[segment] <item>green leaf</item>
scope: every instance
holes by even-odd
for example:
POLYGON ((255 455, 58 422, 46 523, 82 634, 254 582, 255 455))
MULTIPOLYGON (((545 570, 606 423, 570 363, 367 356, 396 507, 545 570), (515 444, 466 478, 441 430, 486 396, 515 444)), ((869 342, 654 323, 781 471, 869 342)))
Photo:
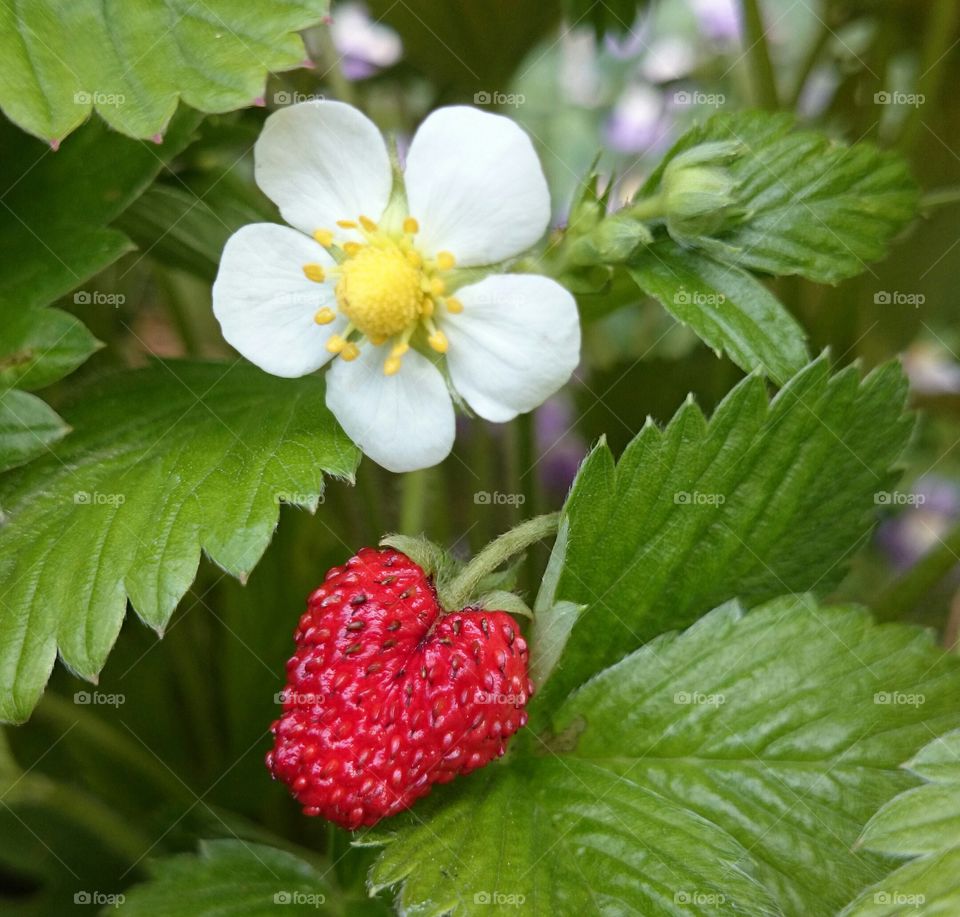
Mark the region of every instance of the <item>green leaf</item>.
POLYGON ((57 653, 71 670, 91 680, 100 671, 122 623, 128 597, 142 620, 161 631, 196 574, 201 548, 228 573, 244 579, 270 541, 282 502, 315 509, 322 496, 322 472, 350 477, 359 455, 325 408, 323 381, 315 376, 294 381, 272 378, 245 364, 164 363, 136 372, 118 374, 81 393, 73 408, 64 412, 76 432, 50 456, 0 480, 0 505, 5 513, 0 535, 0 629, 5 634, 0 654, 0 720, 24 720, 42 692, 57 653))
POLYGON ((745 211, 738 224, 715 239, 701 239, 699 244, 713 257, 747 269, 776 275, 799 274, 819 282, 833 283, 865 271, 867 263, 883 257, 892 238, 917 214, 918 190, 902 157, 863 142, 848 147, 812 131, 796 131, 791 115, 749 112, 734 114, 720 113, 683 136, 648 180, 642 195, 655 193, 668 162, 683 151, 705 142, 735 141, 742 145, 742 154, 727 167, 739 184, 739 205, 745 211))
POLYGON ((437 790, 413 812, 363 837, 361 843, 386 845, 370 876, 372 890, 401 883, 399 909, 421 915, 491 913, 488 902, 523 903, 523 914, 615 913, 648 915, 785 914, 828 915, 884 869, 881 857, 853 849, 855 839, 876 807, 914 782, 898 765, 936 732, 960 723, 955 697, 960 684, 960 662, 939 652, 929 634, 901 625, 877 627, 860 609, 818 608, 810 598, 786 597, 747 613, 733 603, 712 612, 683 634, 663 635, 594 679, 555 710, 549 731, 518 744, 503 762, 437 790), (881 690, 925 697, 922 704, 881 704, 874 699, 881 690))
POLYGON ((655 297, 677 319, 692 328, 703 341, 717 352, 724 352, 745 371, 759 370, 780 383, 799 371, 809 360, 804 330, 782 304, 752 275, 735 266, 721 264, 702 254, 684 251, 671 242, 667 241, 640 250, 628 270, 634 280, 646 293, 655 297))
MULTIPOLYGON (((555 590, 555 600, 588 606, 573 625, 560 661, 535 703, 546 708, 605 666, 664 631, 691 623, 704 611, 736 596, 751 605, 780 594, 813 590, 823 595, 840 580, 846 561, 873 526, 877 493, 889 490, 894 477, 889 470, 904 447, 913 424, 903 413, 907 385, 898 364, 888 364, 860 380, 854 366, 831 376, 826 358, 819 358, 769 401, 762 378, 748 377, 727 396, 709 420, 689 401, 663 431, 649 421, 617 462, 602 443, 590 455, 578 475, 563 513, 569 521, 569 538, 555 590)), ((532 655, 551 626, 548 614, 537 614, 532 655)))
POLYGON ((304 45, 296 32, 318 22, 328 12, 328 0, 287 0, 283 3, 251 4, 242 0, 206 0, 202 5, 183 0, 146 0, 114 8, 89 0, 35 0, 28 4, 0 5, 0 56, 6 64, 0 79, 0 106, 11 120, 43 140, 60 140, 86 120, 94 108, 112 128, 133 137, 148 138, 164 131, 180 100, 204 112, 223 112, 248 106, 264 92, 267 73, 295 68, 305 60, 304 45))
POLYGON ((130 890, 122 903, 123 913, 153 917, 178 917, 184 913, 184 902, 189 901, 189 912, 196 917, 233 917, 276 913, 307 914, 386 914, 386 909, 378 902, 344 897, 332 884, 332 867, 321 869, 294 854, 269 846, 236 840, 201 841, 198 855, 186 854, 155 862, 151 880, 130 890))
MULTIPOLYGON (((912 857, 910 861, 866 890, 842 913, 847 917, 893 917, 914 910, 918 913, 947 915, 960 913, 960 732, 954 732, 930 742, 907 767, 927 783, 908 790, 885 805, 868 823, 861 839, 861 845, 872 851, 899 857, 912 857)), ((899 702, 903 699, 890 694, 887 702, 899 702)))
POLYGON ((36 396, 16 390, 0 391, 0 472, 25 463, 47 451, 49 445, 63 438, 70 429, 51 407, 36 396))
MULTIPOLYGON (((175 118, 161 145, 146 144, 119 137, 98 121, 85 126, 64 148, 56 153, 0 119, 0 147, 4 152, 4 168, 0 177, 0 193, 4 205, 0 210, 0 248, 5 253, 4 270, 0 279, 0 316, 5 324, 10 316, 31 307, 45 305, 81 285, 133 247, 128 237, 107 226, 148 187, 167 162, 187 145, 200 118, 186 110, 175 118)), ((9 6, 0 7, 0 19, 9 13, 9 6)))
POLYGON ((30 389, 42 388, 67 375, 80 365, 101 346, 79 319, 65 312, 55 309, 31 309, 11 312, 0 325, 0 389, 15 387, 30 389))

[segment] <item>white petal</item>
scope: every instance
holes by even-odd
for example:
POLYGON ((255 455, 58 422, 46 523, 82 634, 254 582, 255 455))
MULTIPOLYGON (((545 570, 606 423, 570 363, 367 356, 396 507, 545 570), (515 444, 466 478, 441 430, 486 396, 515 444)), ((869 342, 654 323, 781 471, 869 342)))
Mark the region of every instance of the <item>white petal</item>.
POLYGON ((546 230, 550 215, 550 194, 536 153, 527 134, 511 119, 463 106, 438 109, 423 122, 413 139, 407 158, 405 181, 410 214, 420 222, 421 232, 416 242, 427 255, 446 250, 453 254, 462 266, 490 264, 522 252, 539 240, 546 230))
POLYGON ((376 220, 382 214, 391 193, 392 173, 386 144, 378 128, 355 108, 339 102, 312 100, 280 109, 270 115, 255 145, 255 173, 257 184, 279 207, 284 220, 309 234, 322 227, 340 234, 335 224, 339 220, 355 220, 361 214, 376 220))
POLYGON ((573 296, 559 284, 540 275, 492 275, 456 292, 465 307, 462 313, 443 318, 443 329, 449 340, 447 360, 453 386, 476 413, 489 421, 504 422, 539 405, 568 380, 579 361, 580 343, 579 317, 573 296))
POLYGON ((316 370, 332 357, 324 348, 328 337, 347 323, 341 315, 331 324, 318 326, 313 317, 322 306, 335 308, 335 298, 331 284, 311 281, 303 274, 303 266, 313 262, 325 267, 334 263, 325 250, 310 238, 290 228, 276 224, 251 224, 242 228, 229 238, 224 249, 212 293, 214 313, 220 324, 224 338, 247 359, 271 374, 287 377, 298 377, 316 370))
POLYGON ((453 404, 442 374, 427 358, 412 350, 404 355, 399 372, 391 376, 384 375, 383 367, 389 348, 372 346, 367 342, 356 360, 348 363, 339 358, 327 373, 327 404, 347 434, 365 454, 383 467, 394 472, 410 471, 435 465, 448 455, 453 445, 455 432, 453 404))

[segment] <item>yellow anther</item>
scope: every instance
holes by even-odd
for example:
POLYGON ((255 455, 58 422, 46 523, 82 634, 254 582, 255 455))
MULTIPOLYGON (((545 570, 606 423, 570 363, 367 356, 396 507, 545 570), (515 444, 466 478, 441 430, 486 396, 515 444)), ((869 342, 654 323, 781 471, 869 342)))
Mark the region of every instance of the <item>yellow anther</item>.
POLYGON ((344 229, 357 229, 357 224, 355 221, 347 220, 338 220, 336 225, 344 229))
POLYGON ((448 349, 448 341, 443 331, 437 330, 428 337, 428 343, 430 347, 439 353, 446 353, 448 349))
POLYGON ((395 345, 390 352, 390 357, 400 358, 409 351, 409 344, 405 341, 395 345))
POLYGON ((376 232, 378 227, 376 223, 368 217, 361 215, 359 219, 360 224, 364 230, 371 233, 376 232))
POLYGON ((452 269, 455 266, 456 260, 453 254, 447 251, 442 251, 437 254, 436 259, 437 266, 440 270, 445 271, 452 269))
POLYGON ((360 354, 359 348, 354 342, 347 342, 340 352, 340 357, 344 360, 349 362, 355 360, 360 354))
POLYGON ((347 345, 347 341, 339 335, 331 335, 326 344, 326 350, 333 354, 341 353, 347 345))
POLYGON ((420 314, 425 317, 429 318, 434 314, 435 308, 435 304, 433 300, 428 297, 424 297, 420 304, 420 314))
POLYGON ((414 218, 408 215, 403 222, 403 229, 404 233, 413 235, 419 232, 419 226, 418 221, 414 218))
POLYGON ((378 347, 384 344, 386 340, 386 337, 379 335, 371 335, 370 338, 372 344, 378 347))
POLYGON ((435 296, 442 296, 446 288, 443 280, 439 278, 435 277, 430 280, 429 288, 430 293, 435 296))
POLYGON ((406 252, 406 256, 411 265, 416 268, 420 268, 422 264, 422 258, 420 254, 413 250, 406 252))
POLYGON ((322 229, 316 229, 313 234, 313 238, 321 245, 328 248, 333 244, 333 234, 330 230, 322 229))
POLYGON ((388 376, 396 374, 399 370, 401 366, 401 361, 399 357, 395 356, 390 356, 384 363, 384 374, 388 376))
POLYGON ((463 312, 464 307, 462 301, 455 297, 446 297, 445 304, 447 311, 453 314, 458 314, 463 312))
POLYGON ((334 321, 335 317, 334 311, 325 307, 317 311, 314 316, 314 321, 320 325, 325 325, 334 321))
POLYGON ((307 263, 302 269, 305 276, 310 280, 318 283, 322 283, 326 277, 324 269, 321 265, 314 263, 307 263))
POLYGON ((351 257, 355 256, 359 252, 362 247, 360 243, 355 242, 347 242, 343 245, 343 249, 346 254, 351 257))

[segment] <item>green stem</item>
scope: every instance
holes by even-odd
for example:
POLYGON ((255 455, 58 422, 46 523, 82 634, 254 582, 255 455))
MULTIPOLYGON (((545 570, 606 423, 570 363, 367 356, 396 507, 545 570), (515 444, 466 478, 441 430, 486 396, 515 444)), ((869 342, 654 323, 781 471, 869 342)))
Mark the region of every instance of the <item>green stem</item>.
POLYGON ((662 193, 634 202, 622 210, 621 214, 629 216, 640 221, 654 220, 666 216, 666 210, 664 197, 662 193))
POLYGON ((341 101, 356 105, 357 100, 354 84, 347 80, 340 66, 340 57, 332 38, 329 26, 324 26, 316 30, 316 38, 324 71, 320 78, 326 80, 336 96, 341 101))
POLYGON ((71 729, 88 740, 104 754, 112 757, 115 762, 139 773, 163 793, 177 800, 193 801, 193 795, 161 762, 148 754, 144 748, 82 707, 70 703, 53 692, 48 692, 34 714, 34 718, 60 729, 71 729))
POLYGON ((430 472, 427 468, 404 474, 401 485, 401 500, 399 530, 401 534, 415 536, 423 533, 426 514, 426 507, 430 472))
MULTIPOLYGON (((960 5, 954 0, 936 0, 932 8, 924 39, 920 63, 920 75, 917 82, 917 94, 923 97, 923 104, 933 111, 948 64, 950 50, 960 18, 960 5)), ((904 122, 899 141, 900 149, 909 150, 916 144, 922 122, 919 104, 915 105, 904 122)))
POLYGON ((943 206, 947 206, 960 203, 960 187, 949 187, 932 191, 926 194, 921 198, 920 205, 920 210, 925 211, 937 208, 943 206))
POLYGON ((877 620, 894 620, 913 609, 925 595, 945 577, 960 561, 960 525, 956 525, 940 542, 938 546, 930 551, 915 564, 910 570, 880 593, 872 603, 877 620))
POLYGON ((509 560, 542 539, 556 535, 559 523, 559 513, 552 513, 529 519, 500 536, 479 552, 443 591, 442 603, 445 608, 462 608, 473 597, 481 581, 509 560))
POLYGON ((827 20, 828 14, 824 12, 825 19, 821 20, 819 30, 814 40, 811 44, 797 74, 793 89, 789 94, 789 107, 792 111, 799 103, 810 76, 834 34, 827 20))
POLYGON ((744 32, 745 52, 751 72, 751 82, 756 104, 770 110, 778 110, 779 104, 775 77, 761 11, 757 0, 740 0, 744 32))

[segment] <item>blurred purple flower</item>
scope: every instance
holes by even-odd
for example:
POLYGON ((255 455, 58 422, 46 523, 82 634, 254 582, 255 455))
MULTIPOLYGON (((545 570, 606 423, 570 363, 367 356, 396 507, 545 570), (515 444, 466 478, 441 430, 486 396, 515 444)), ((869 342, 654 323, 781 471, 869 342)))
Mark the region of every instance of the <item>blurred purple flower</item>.
POLYGON ((340 67, 347 79, 358 80, 366 78, 385 68, 392 66, 401 58, 403 49, 400 37, 389 27, 372 19, 362 4, 349 2, 336 4, 330 27, 333 43, 341 57, 340 67))
POLYGON ((736 41, 741 33, 739 6, 735 0, 689 0, 692 9, 697 19, 700 30, 710 40, 722 43, 726 43, 736 41))
POLYGON ((928 551, 935 546, 960 517, 960 487, 955 481, 934 475, 928 475, 919 479, 909 493, 899 495, 908 499, 903 509, 883 522, 878 529, 876 539, 879 546, 897 572, 902 572, 913 566, 928 551))
POLYGON ((587 446, 583 439, 574 429, 575 412, 571 399, 562 393, 550 398, 535 411, 534 426, 537 452, 540 457, 537 470, 544 488, 550 496, 561 499, 565 496, 587 451, 587 446))
POLYGON ((655 83, 664 83, 673 81, 688 75, 697 65, 697 51, 693 44, 685 38, 677 35, 667 35, 656 40, 648 48, 640 67, 642 75, 648 80, 655 83))
POLYGON ((960 365, 945 348, 932 344, 922 342, 911 345, 903 357, 903 365, 913 390, 921 394, 930 395, 955 394, 960 393, 960 365))
POLYGON ((663 149, 668 144, 671 134, 671 118, 667 115, 664 98, 661 92, 648 84, 636 84, 626 88, 616 103, 605 126, 606 144, 615 151, 630 154, 663 149))

